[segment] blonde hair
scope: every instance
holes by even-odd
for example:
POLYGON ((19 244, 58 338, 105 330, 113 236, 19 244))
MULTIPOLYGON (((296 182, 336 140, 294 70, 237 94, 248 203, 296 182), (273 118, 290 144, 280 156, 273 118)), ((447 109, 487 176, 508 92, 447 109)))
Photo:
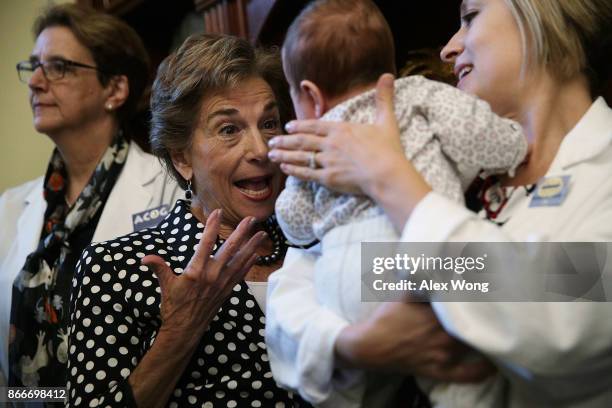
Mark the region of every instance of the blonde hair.
POLYGON ((587 75, 593 94, 600 92, 600 81, 604 80, 606 75, 605 70, 609 68, 604 61, 605 55, 609 53, 611 41, 610 27, 612 26, 612 1, 608 0, 504 0, 517 22, 522 40, 522 46, 526 57, 523 66, 523 73, 528 69, 538 66, 544 67, 559 80, 566 80, 580 74, 587 75))

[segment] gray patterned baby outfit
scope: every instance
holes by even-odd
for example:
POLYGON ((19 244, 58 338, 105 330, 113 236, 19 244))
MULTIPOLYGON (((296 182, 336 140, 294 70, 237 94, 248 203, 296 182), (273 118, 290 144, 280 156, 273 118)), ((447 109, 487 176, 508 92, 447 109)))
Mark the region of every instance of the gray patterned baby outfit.
MULTIPOLYGON (((463 202, 463 192, 470 182, 482 170, 489 174, 512 173, 523 160, 527 151, 527 142, 520 126, 516 122, 502 118, 493 113, 487 103, 446 84, 426 79, 420 76, 411 76, 395 80, 395 112, 399 127, 401 140, 406 156, 434 190, 458 202, 463 202)), ((294 244, 305 245, 323 237, 328 232, 335 227, 383 214, 383 210, 367 197, 335 192, 317 183, 301 181, 294 177, 288 177, 285 190, 281 193, 276 203, 276 212, 279 223, 288 239, 294 244)), ((376 117, 375 91, 371 90, 339 104, 325 114, 321 119, 327 121, 339 121, 359 123, 373 123, 376 117)))

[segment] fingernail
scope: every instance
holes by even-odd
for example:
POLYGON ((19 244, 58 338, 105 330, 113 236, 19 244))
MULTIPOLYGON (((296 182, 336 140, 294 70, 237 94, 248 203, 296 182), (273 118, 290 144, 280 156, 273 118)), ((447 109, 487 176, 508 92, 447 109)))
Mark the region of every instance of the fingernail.
POLYGON ((383 74, 383 77, 385 85, 390 85, 394 82, 395 78, 393 74, 389 73, 385 73, 387 74, 383 74))
POLYGON ((268 152, 268 155, 269 159, 274 160, 276 160, 278 157, 278 153, 274 150, 272 150, 268 152))
POLYGON ((273 147, 277 145, 278 141, 277 137, 273 138, 268 141, 268 145, 269 147, 273 147))
POLYGON ((285 130, 290 133, 294 130, 295 125, 294 121, 289 121, 285 126, 285 130))
POLYGON ((250 221, 249 219, 249 224, 250 226, 254 226, 257 222, 257 219, 255 217, 251 217, 250 221))

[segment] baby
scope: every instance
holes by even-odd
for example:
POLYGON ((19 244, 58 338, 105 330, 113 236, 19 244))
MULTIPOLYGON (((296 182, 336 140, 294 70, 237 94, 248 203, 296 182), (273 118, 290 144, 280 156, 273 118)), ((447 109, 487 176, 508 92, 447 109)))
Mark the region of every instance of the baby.
MULTIPOLYGON (((375 119, 374 85, 379 76, 386 72, 395 73, 393 38, 388 24, 376 6, 369 0, 319 0, 309 5, 291 25, 282 48, 283 65, 298 119, 316 119, 365 123, 373 123, 375 119)), ((419 75, 395 80, 395 111, 406 156, 434 190, 463 204, 463 191, 481 170, 491 174, 512 173, 523 160, 527 151, 527 142, 518 124, 494 114, 487 103, 445 84, 428 80, 419 75)), ((314 277, 317 302, 351 324, 367 318, 379 304, 361 302, 361 241, 397 241, 399 237, 381 208, 367 197, 334 192, 321 185, 289 177, 284 190, 276 202, 277 219, 289 241, 300 246, 321 240, 321 254, 315 265, 314 277)), ((330 378, 317 379, 320 389, 314 395, 308 395, 313 386, 297 387, 304 398, 314 403, 332 406, 384 406, 394 396, 399 380, 330 369, 330 378)), ((426 387, 434 404, 440 406, 477 406, 482 393, 476 386, 440 385, 426 387)), ((312 374, 299 371, 311 364, 301 361, 295 368, 298 376, 312 382, 312 374)), ((274 369, 276 362, 271 352, 271 366, 278 382, 284 385, 283 375, 274 369)), ((333 365, 333 361, 321 361, 312 363, 333 365)), ((300 300, 296 299, 296 307, 300 307, 300 300)))

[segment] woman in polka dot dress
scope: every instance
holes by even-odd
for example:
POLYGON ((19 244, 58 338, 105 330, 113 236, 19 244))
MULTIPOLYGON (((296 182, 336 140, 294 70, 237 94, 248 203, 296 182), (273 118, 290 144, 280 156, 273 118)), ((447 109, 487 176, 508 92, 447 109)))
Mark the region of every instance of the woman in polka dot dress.
POLYGON ((91 246, 82 253, 73 282, 69 350, 68 405, 73 406, 106 406, 289 407, 306 405, 297 397, 277 386, 270 371, 264 338, 265 283, 272 272, 280 267, 287 247, 272 216, 275 202, 284 182, 278 168, 267 159, 267 139, 281 132, 281 124, 288 118, 286 90, 278 54, 254 49, 245 41, 231 37, 201 35, 192 37, 162 63, 152 91, 152 122, 151 141, 153 150, 187 191, 185 200, 179 200, 172 211, 157 227, 91 246))

